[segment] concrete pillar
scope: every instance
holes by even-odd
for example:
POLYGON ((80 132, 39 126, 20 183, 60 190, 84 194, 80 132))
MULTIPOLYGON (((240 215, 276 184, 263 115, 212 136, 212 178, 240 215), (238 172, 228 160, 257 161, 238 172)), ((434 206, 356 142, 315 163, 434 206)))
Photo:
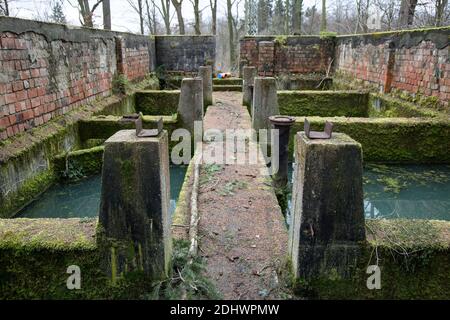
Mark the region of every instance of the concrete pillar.
POLYGON ((203 120, 204 113, 203 90, 203 82, 201 78, 187 78, 182 80, 181 89, 178 112, 183 128, 188 129, 193 135, 194 131, 194 122, 203 120))
POLYGON ((253 103, 252 108, 252 127, 257 131, 261 129, 271 129, 271 124, 269 118, 270 116, 279 115, 279 110, 277 94, 276 78, 270 78, 256 77, 254 81, 253 103))
POLYGON ((199 68, 199 77, 202 78, 203 82, 203 93, 204 107, 206 108, 211 105, 213 104, 213 88, 212 71, 212 67, 210 66, 203 66, 199 68))
POLYGON ((340 277, 349 277, 358 257, 359 251, 358 242, 365 241, 365 221, 363 204, 362 161, 362 146, 345 134, 334 133, 331 140, 310 140, 302 131, 295 136, 295 165, 293 185, 292 221, 289 238, 289 249, 295 276, 303 280, 337 273, 340 277))
POLYGON ((105 146, 102 179, 102 189, 99 221, 100 225, 98 238, 103 258, 104 268, 115 283, 123 273, 134 271, 141 271, 152 279, 162 279, 169 275, 171 251, 170 215, 169 211, 170 197, 170 185, 168 135, 167 131, 163 131, 158 137, 150 138, 137 138, 135 130, 124 130, 117 133, 106 141, 105 146))
POLYGON ((253 97, 253 92, 254 80, 256 76, 257 72, 256 67, 252 67, 246 66, 243 69, 243 105, 247 107, 251 113, 251 109, 253 97))

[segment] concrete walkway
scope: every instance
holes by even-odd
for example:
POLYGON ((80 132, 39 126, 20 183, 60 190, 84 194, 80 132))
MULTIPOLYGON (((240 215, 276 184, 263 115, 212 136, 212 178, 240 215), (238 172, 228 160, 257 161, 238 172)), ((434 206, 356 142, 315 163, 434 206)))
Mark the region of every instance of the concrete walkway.
MULTIPOLYGON (((200 186, 198 203, 200 216, 199 231, 199 254, 207 259, 207 275, 215 284, 225 299, 279 299, 284 297, 279 272, 285 265, 287 253, 288 236, 283 216, 272 188, 270 187, 271 179, 260 174, 265 167, 262 163, 257 165, 203 165, 200 175, 200 186)), ((215 105, 208 108, 204 122, 205 131, 212 128, 224 131, 228 129, 251 129, 251 118, 245 107, 241 106, 242 94, 234 92, 214 92, 215 105)), ((204 151, 212 147, 214 143, 204 143, 204 151)))

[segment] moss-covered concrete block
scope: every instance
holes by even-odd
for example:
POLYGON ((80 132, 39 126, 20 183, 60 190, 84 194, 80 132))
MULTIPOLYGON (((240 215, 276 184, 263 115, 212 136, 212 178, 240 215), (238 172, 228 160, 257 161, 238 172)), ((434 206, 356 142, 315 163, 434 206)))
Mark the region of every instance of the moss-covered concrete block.
POLYGON ((169 204, 170 200, 170 186, 168 133, 164 130, 158 137, 148 138, 137 138, 135 130, 122 130, 106 141, 102 174, 102 189, 99 221, 100 225, 99 238, 99 245, 102 249, 103 268, 115 283, 128 273, 138 271, 142 272, 150 278, 156 280, 161 280, 169 275, 172 243, 171 241, 169 204))
POLYGON ((137 91, 135 95, 136 103, 136 112, 141 112, 145 115, 164 115, 169 116, 177 113, 180 96, 180 91, 175 90, 171 91, 165 90, 145 90, 143 91, 137 91))
MULTIPOLYGON (((450 163, 450 122, 443 119, 405 118, 346 118, 340 117, 330 118, 308 117, 313 130, 322 130, 326 121, 331 121, 334 125, 334 130, 348 135, 363 145, 364 161, 369 162, 406 163, 410 164, 431 163, 450 163)), ((299 117, 293 127, 291 134, 291 138, 298 132, 303 131, 304 117, 299 117)), ((290 154, 294 153, 294 144, 292 138, 290 144, 290 154)))
POLYGON ((296 149, 295 154, 295 166, 293 182, 293 206, 292 221, 290 231, 289 248, 294 274, 297 279, 310 279, 328 274, 333 270, 342 277, 351 277, 351 270, 357 263, 359 252, 359 242, 365 240, 365 235, 362 174, 363 170, 361 145, 345 134, 335 133, 330 140, 311 140, 302 131, 295 136, 296 149))
POLYGON ((278 97, 279 107, 282 115, 297 116, 313 116, 330 117, 335 116, 358 117, 367 117, 369 114, 369 98, 368 94, 354 91, 278 91, 278 97))
POLYGON ((366 220, 366 226, 367 242, 360 244, 360 255, 356 266, 352 272, 353 276, 349 279, 344 279, 333 272, 309 281, 297 281, 296 286, 298 293, 307 294, 316 299, 394 299, 410 300, 415 299, 436 300, 447 299, 450 295, 450 222, 446 221, 414 220, 366 220), (370 290, 367 286, 367 280, 373 273, 367 273, 368 266, 378 266, 380 271, 381 289, 370 290))

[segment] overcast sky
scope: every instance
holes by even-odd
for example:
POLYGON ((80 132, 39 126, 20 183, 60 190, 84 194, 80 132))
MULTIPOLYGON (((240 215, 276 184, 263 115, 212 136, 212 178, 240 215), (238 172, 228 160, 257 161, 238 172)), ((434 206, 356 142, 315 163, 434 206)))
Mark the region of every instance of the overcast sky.
MULTIPOLYGON (((112 22, 112 26, 113 30, 135 32, 139 32, 139 20, 136 12, 130 6, 127 0, 111 0, 112 22)), ((11 15, 16 17, 32 19, 43 15, 48 6, 49 0, 11 0, 11 15)), ((77 0, 64 0, 64 6, 65 14, 69 24, 76 25, 80 25, 77 7, 76 9, 77 0)), ((190 0, 184 0, 183 5, 183 10, 186 22, 189 23, 193 18, 193 10, 190 0)), ((209 0, 200 0, 200 7, 205 8, 203 15, 203 19, 209 19, 210 13, 209 8, 206 8, 209 4, 209 0)), ((219 17, 225 15, 226 9, 226 0, 218 0, 219 17)), ((95 11, 95 23, 101 27, 102 21, 101 11, 101 6, 95 11)), ((321 1, 317 0, 304 0, 305 7, 316 4, 320 11, 321 1)), ((172 22, 175 25, 177 21, 174 15, 172 22)), ((91 0, 90 3, 94 3, 97 1, 91 0)), ((241 0, 242 6, 245 0, 241 0)))

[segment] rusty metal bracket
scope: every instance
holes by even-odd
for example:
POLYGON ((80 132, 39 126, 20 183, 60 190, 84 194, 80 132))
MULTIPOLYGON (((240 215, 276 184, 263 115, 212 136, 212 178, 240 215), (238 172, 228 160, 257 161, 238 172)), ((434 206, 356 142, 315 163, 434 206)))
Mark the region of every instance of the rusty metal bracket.
POLYGON ((332 138, 333 128, 333 123, 326 121, 325 128, 324 132, 320 132, 312 131, 311 130, 310 122, 305 118, 304 125, 304 129, 306 136, 310 139, 330 139, 332 138))
POLYGON ((143 129, 143 117, 141 113, 138 118, 135 122, 136 128, 136 136, 141 138, 148 137, 157 137, 163 130, 163 118, 160 118, 160 119, 157 124, 157 128, 155 129, 143 129))

